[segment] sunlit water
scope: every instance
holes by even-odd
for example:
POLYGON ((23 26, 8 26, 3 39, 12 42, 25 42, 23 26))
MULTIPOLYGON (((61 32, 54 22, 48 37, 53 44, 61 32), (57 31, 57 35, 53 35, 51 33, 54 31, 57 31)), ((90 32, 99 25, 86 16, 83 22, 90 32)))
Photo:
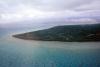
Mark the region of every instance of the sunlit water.
POLYGON ((100 67, 100 43, 98 42, 59 42, 51 41, 53 42, 45 41, 37 41, 29 40, 25 40, 14 38, 10 35, 11 36, 2 35, 2 37, 0 37, 0 67, 100 67))

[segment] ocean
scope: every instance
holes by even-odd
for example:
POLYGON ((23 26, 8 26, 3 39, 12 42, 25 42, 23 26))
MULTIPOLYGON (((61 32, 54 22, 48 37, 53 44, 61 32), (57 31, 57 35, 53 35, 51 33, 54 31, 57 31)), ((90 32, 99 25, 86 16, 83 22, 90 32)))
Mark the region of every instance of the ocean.
POLYGON ((30 40, 26 40, 18 39, 11 36, 16 33, 17 35, 16 31, 15 33, 5 34, 2 33, 0 37, 0 67, 100 67, 100 42, 66 42, 50 41, 38 41, 30 40))

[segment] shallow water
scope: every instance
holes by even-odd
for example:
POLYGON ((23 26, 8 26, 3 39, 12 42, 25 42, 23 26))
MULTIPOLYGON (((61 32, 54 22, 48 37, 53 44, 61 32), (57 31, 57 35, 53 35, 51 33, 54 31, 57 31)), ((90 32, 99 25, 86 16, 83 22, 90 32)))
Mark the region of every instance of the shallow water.
POLYGON ((11 34, 10 36, 6 35, 8 36, 3 35, 5 36, 0 37, 0 67, 100 67, 100 43, 98 42, 59 42, 51 41, 53 42, 47 41, 43 41, 23 40, 11 37, 11 34))

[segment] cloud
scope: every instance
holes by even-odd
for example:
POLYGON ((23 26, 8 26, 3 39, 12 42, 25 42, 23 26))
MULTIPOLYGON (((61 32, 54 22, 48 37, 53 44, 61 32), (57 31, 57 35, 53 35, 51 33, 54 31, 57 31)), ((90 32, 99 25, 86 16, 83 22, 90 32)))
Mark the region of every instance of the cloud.
POLYGON ((16 9, 18 5, 19 6, 24 5, 29 6, 36 9, 46 11, 55 11, 70 10, 74 10, 75 8, 78 9, 86 9, 84 8, 88 9, 86 8, 97 9, 95 8, 99 9, 98 8, 100 5, 99 6, 100 1, 98 0, 0 0, 0 7, 4 9, 12 9, 10 8, 15 9, 16 9), (97 6, 93 8, 92 6, 97 6))
POLYGON ((99 5, 100 1, 98 0, 0 0, 0 23, 18 22, 21 21, 33 19, 33 20, 35 19, 54 18, 63 18, 76 17, 80 17, 85 16, 83 17, 99 16, 100 14, 100 3, 99 5))
POLYGON ((92 2, 81 5, 80 6, 75 8, 75 9, 83 11, 81 10, 100 10, 100 0, 94 0, 96 1, 92 1, 92 2))
POLYGON ((75 19, 69 19, 71 20, 67 19, 66 18, 66 22, 71 22, 68 24, 93 24, 98 23, 97 20, 89 18, 79 18, 75 19))
MULTIPOLYGON (((67 10, 72 9, 72 11, 74 7, 75 8, 81 5, 87 4, 93 1, 94 0, 34 0, 31 4, 33 7, 36 6, 34 7, 42 10, 48 10, 46 11, 56 10, 54 11, 58 10, 67 10)), ((30 3, 29 2, 29 4, 30 4, 30 3)))

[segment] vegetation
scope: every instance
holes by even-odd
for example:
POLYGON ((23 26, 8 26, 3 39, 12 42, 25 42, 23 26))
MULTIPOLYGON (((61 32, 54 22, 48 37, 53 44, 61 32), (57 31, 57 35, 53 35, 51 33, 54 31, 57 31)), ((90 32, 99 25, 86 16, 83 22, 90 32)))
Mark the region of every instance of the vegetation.
POLYGON ((63 41, 74 42, 72 41, 76 42, 80 41, 78 42, 85 41, 100 41, 100 24, 89 24, 87 25, 69 25, 57 26, 49 29, 41 30, 36 31, 22 34, 14 35, 14 37, 15 37, 28 40, 36 40, 51 41, 63 41))

